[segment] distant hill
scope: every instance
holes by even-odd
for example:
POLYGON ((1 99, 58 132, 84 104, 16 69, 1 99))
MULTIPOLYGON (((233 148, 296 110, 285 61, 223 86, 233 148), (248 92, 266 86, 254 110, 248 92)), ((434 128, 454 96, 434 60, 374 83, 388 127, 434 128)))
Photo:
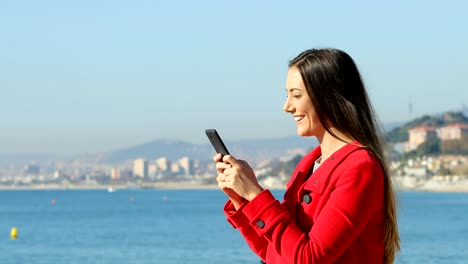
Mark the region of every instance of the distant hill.
POLYGON ((433 116, 427 115, 417 118, 402 125, 394 128, 387 132, 385 136, 387 142, 394 143, 408 141, 408 130, 417 126, 424 126, 439 127, 455 123, 463 123, 468 124, 468 119, 463 112, 447 112, 442 114, 433 116))
MULTIPOLYGON (((215 153, 212 147, 209 143, 203 144, 194 144, 183 141, 171 140, 157 140, 129 148, 112 151, 101 155, 100 160, 104 162, 113 163, 121 162, 126 160, 139 158, 154 159, 165 157, 172 160, 178 159, 184 157, 188 157, 192 159, 201 160, 211 159, 215 153)), ((260 161, 264 159, 275 159, 285 157, 292 157, 296 154, 303 153, 310 150, 318 144, 315 138, 307 138, 296 136, 290 137, 271 139, 240 140, 236 141, 224 141, 232 155, 243 159, 247 159, 255 161, 260 161)))
MULTIPOLYGON (((203 144, 195 144, 184 141, 174 140, 158 139, 147 143, 131 147, 119 149, 99 154, 73 155, 20 154, 0 154, 0 166, 11 164, 40 163, 53 160, 74 159, 81 159, 93 161, 100 161, 108 163, 118 163, 127 160, 139 158, 155 159, 163 157, 173 160, 183 157, 187 157, 198 160, 207 160, 212 158, 214 151, 209 143, 203 144)), ((266 159, 281 159, 284 161, 292 158, 299 154, 303 154, 309 151, 318 144, 315 138, 306 138, 298 136, 292 136, 281 138, 226 141, 227 146, 231 153, 237 157, 255 162, 259 162, 266 159)), ((406 123, 394 123, 384 124, 384 128, 386 132, 385 136, 388 142, 393 143, 408 141, 408 130, 416 126, 424 125, 438 127, 454 123, 463 123, 468 124, 468 118, 463 114, 468 112, 465 108, 465 112, 447 112, 442 114, 430 116, 426 115, 406 123)))

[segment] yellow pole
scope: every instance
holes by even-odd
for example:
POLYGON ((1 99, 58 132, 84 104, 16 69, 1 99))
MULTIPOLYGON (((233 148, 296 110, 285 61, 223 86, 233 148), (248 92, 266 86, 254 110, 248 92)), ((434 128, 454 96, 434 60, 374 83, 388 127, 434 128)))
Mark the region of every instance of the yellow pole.
POLYGON ((12 240, 16 240, 18 235, 18 232, 16 227, 12 227, 14 228, 11 228, 10 236, 12 240))

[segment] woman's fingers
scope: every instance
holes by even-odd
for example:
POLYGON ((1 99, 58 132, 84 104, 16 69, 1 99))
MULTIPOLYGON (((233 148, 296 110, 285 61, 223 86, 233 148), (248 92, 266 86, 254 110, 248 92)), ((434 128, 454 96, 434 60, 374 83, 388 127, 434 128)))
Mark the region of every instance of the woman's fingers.
POLYGON ((241 204, 242 199, 251 200, 259 194, 263 189, 258 183, 254 172, 250 165, 246 161, 237 159, 230 155, 223 156, 220 154, 216 154, 213 159, 216 161, 216 168, 218 172, 218 175, 216 179, 218 183, 218 187, 222 190, 229 196, 231 200, 236 202, 237 207, 241 204))
POLYGON ((216 164, 216 168, 219 174, 220 173, 224 173, 225 170, 230 168, 233 167, 229 164, 228 164, 221 162, 217 162, 216 164))
POLYGON ((222 162, 222 158, 223 158, 222 154, 216 154, 213 158, 214 161, 217 162, 222 162))
POLYGON ((216 164, 216 168, 219 169, 227 169, 232 167, 232 165, 231 164, 227 164, 222 162, 217 162, 216 164))
POLYGON ((234 156, 228 155, 226 155, 222 157, 222 161, 225 163, 232 164, 234 166, 238 165, 238 160, 233 157, 234 156))
POLYGON ((216 179, 218 183, 223 182, 224 182, 225 178, 225 175, 221 173, 219 173, 216 179))

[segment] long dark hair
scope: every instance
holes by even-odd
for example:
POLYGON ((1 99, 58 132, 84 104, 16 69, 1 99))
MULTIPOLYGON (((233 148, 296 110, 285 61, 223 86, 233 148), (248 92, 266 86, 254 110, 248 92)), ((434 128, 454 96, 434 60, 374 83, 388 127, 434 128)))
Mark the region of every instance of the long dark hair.
POLYGON ((303 52, 289 62, 289 67, 295 67, 299 70, 308 94, 314 107, 319 120, 328 133, 341 140, 331 129, 332 127, 356 140, 368 149, 380 162, 385 179, 386 220, 384 237, 385 249, 385 256, 384 263, 389 264, 394 262, 396 252, 400 250, 395 195, 385 156, 385 148, 380 125, 369 99, 357 67, 352 58, 345 52, 335 49, 311 49, 303 52))

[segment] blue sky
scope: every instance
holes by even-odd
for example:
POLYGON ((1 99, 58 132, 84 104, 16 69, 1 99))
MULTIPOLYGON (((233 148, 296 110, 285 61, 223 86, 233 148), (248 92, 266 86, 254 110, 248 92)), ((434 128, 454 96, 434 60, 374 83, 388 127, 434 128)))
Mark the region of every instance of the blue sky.
POLYGON ((466 15, 468 4, 462 1, 357 1, 260 1, 48 1, 2 1, 0 5, 0 120, 1 124, 0 153, 93 153, 131 146, 160 138, 178 139, 196 143, 207 143, 204 128, 217 128, 225 139, 242 139, 283 137, 296 134, 294 120, 281 110, 285 97, 285 81, 288 61, 304 49, 326 47, 339 48, 349 53, 359 66, 375 108, 383 123, 401 121, 427 114, 459 109, 468 103, 468 19, 466 15), (410 115, 408 104, 411 100, 414 109, 410 115))

